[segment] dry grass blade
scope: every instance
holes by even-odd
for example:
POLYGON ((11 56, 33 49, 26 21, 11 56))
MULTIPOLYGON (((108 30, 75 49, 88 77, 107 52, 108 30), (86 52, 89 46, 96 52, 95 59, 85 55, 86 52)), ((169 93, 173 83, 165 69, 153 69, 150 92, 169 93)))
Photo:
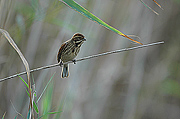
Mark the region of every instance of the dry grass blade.
MULTIPOLYGON (((24 56, 20 50, 17 46, 13 39, 11 38, 9 34, 6 30, 0 29, 0 31, 8 41, 14 49, 18 54, 20 57, 26 69, 28 81, 29 88, 30 100, 31 114, 32 116, 33 112, 32 98, 31 95, 31 89, 30 74, 30 70, 29 65, 27 61, 24 56)), ((31 119, 31 116, 30 117, 31 119)))

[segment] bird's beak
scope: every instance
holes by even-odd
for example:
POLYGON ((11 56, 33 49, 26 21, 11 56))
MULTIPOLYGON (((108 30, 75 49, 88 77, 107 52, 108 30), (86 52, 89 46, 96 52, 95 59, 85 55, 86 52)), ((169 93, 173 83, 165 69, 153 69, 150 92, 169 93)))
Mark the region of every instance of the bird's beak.
POLYGON ((86 41, 85 37, 83 40, 84 41, 86 41))

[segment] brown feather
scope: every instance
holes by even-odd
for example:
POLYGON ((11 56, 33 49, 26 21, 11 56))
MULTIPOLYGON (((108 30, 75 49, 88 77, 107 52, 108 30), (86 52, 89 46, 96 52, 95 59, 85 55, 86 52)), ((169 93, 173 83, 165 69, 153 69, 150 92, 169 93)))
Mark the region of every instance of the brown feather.
POLYGON ((67 44, 65 43, 63 44, 62 44, 59 50, 57 57, 58 62, 59 64, 61 57, 63 49, 64 51, 64 46, 65 48, 67 44))

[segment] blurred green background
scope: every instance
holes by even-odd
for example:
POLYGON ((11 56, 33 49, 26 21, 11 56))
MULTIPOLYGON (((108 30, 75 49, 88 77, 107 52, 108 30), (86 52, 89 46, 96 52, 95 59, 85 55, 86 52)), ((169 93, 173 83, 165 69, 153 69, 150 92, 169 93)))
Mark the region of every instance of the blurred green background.
MULTIPOLYGON (((70 77, 66 79, 60 79, 61 68, 57 67, 32 73, 35 80, 37 95, 39 97, 50 78, 55 74, 49 86, 38 105, 40 112, 40 117, 44 112, 51 111, 64 111, 60 114, 48 115, 43 118, 81 119, 179 119, 180 117, 180 31, 180 0, 169 0, 157 1, 165 10, 161 10, 152 0, 143 0, 147 4, 160 14, 159 17, 147 8, 138 0, 75 0, 80 4, 104 21, 126 34, 132 34, 141 37, 141 42, 145 44, 160 41, 165 41, 165 44, 101 57, 80 62, 75 65, 70 63, 70 77)), ((74 33, 79 32, 84 34, 87 40, 83 45, 77 59, 85 56, 128 47, 137 46, 128 40, 112 32, 84 17, 57 0, 0 0, 0 28, 8 31, 17 44, 29 63, 31 69, 51 64, 57 63, 56 56, 60 47, 63 42, 72 37, 74 33)), ((24 83, 18 77, 0 83, 0 119, 6 111, 5 118, 10 119, 14 118, 18 112, 26 117, 28 109, 29 100, 24 83)), ((4 37, 1 34, 0 39, 0 79, 25 70, 22 62, 17 54, 4 37)), ((21 78, 27 80, 25 75, 21 78)), ((16 118, 22 118, 20 115, 16 118)))

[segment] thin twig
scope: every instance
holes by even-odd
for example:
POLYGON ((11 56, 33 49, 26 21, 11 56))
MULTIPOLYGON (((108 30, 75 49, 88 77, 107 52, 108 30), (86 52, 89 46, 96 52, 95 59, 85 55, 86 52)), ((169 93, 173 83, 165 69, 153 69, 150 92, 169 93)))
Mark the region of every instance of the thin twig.
MULTIPOLYGON (((116 53, 122 52, 125 51, 133 50, 141 48, 146 47, 157 45, 164 44, 164 41, 159 41, 161 42, 158 42, 147 44, 134 47, 121 49, 119 50, 112 51, 99 54, 89 56, 78 59, 75 61, 77 62, 93 58, 97 57, 111 54, 116 53)), ((33 72, 45 69, 52 68, 60 65, 58 64, 60 63, 55 63, 57 64, 53 64, 51 65, 45 66, 30 70, 30 72, 33 72)), ((26 74, 26 72, 22 72, 17 74, 1 79, 0 78, 0 82, 10 79, 11 79, 18 76, 26 74)), ((70 62, 63 63, 65 64, 74 63, 73 61, 68 61, 70 62)))

